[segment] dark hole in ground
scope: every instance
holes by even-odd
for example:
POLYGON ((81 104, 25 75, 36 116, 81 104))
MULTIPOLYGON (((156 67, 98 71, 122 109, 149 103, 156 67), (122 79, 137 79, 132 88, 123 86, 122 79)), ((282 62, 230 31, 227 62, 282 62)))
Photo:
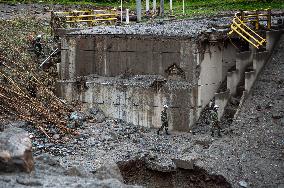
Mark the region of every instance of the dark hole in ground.
POLYGON ((147 187, 166 188, 183 187, 194 188, 198 187, 199 188, 209 188, 207 187, 214 188, 227 188, 232 186, 226 181, 224 177, 216 175, 209 175, 206 171, 202 169, 196 168, 192 170, 187 170, 178 168, 176 171, 168 172, 163 172, 152 170, 147 168, 144 160, 133 160, 131 161, 118 163, 121 172, 124 179, 124 183, 131 185, 139 185, 147 187))

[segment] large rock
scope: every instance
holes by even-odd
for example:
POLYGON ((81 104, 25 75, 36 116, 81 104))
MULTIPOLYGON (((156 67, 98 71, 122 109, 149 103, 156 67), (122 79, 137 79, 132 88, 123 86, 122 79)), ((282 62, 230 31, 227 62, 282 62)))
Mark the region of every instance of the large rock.
POLYGON ((34 168, 34 163, 32 153, 32 145, 31 141, 27 132, 21 129, 17 128, 9 128, 0 133, 0 172, 11 172, 18 171, 31 172, 34 168))
POLYGON ((122 182, 123 182, 123 178, 119 168, 117 164, 113 162, 109 162, 111 163, 106 163, 102 165, 101 166, 101 167, 96 170, 95 177, 101 180, 112 179, 116 179, 122 182))

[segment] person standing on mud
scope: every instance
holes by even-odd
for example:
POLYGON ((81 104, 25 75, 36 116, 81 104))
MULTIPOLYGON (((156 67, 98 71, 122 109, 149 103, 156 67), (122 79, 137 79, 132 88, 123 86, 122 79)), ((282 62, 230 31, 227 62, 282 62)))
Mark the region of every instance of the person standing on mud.
POLYGON ((214 137, 215 130, 217 130, 217 133, 220 138, 221 136, 221 132, 220 134, 221 129, 218 118, 218 109, 219 109, 218 105, 214 105, 213 109, 211 110, 210 117, 211 123, 210 121, 211 127, 211 136, 214 137))
POLYGON ((161 113, 161 118, 162 126, 158 129, 157 133, 159 136, 159 132, 164 130, 162 129, 165 129, 166 134, 169 135, 168 130, 168 117, 167 112, 168 106, 166 105, 164 105, 164 108, 162 112, 161 113))

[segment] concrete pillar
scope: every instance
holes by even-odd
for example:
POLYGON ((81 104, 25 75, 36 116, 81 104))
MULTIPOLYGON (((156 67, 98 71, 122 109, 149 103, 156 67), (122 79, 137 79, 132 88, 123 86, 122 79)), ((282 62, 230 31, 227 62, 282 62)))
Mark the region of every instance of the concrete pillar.
POLYGON ((126 9, 126 24, 129 24, 129 9, 126 9))
POLYGON ((170 0, 170 14, 174 13, 173 12, 172 7, 172 0, 170 0))
POLYGON ((121 20, 121 24, 123 20, 123 13, 122 10, 123 12, 122 8, 123 9, 122 5, 123 7, 122 0, 121 1, 121 14, 120 12, 121 20))
POLYGON ((148 13, 150 9, 150 7, 149 9, 150 5, 149 0, 146 0, 146 13, 148 13))
POLYGON ((141 20, 141 0, 136 0, 136 10, 137 18, 137 22, 140 22, 141 20))
POLYGON ((164 0, 160 0, 160 16, 163 17, 164 17, 164 0))
POLYGON ((156 11, 156 0, 153 0, 153 13, 157 12, 156 11))
POLYGON ((183 15, 185 15, 185 0, 183 0, 183 15))

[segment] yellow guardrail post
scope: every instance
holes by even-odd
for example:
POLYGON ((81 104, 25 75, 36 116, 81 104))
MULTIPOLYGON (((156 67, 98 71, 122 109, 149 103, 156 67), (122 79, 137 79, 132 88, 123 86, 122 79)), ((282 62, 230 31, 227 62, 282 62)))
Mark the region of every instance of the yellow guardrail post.
POLYGON ((268 13, 267 26, 268 29, 271 29, 271 9, 268 9, 267 11, 268 13))
POLYGON ((256 10, 256 15, 255 13, 256 18, 255 23, 255 29, 258 30, 259 30, 259 12, 260 11, 256 10))

